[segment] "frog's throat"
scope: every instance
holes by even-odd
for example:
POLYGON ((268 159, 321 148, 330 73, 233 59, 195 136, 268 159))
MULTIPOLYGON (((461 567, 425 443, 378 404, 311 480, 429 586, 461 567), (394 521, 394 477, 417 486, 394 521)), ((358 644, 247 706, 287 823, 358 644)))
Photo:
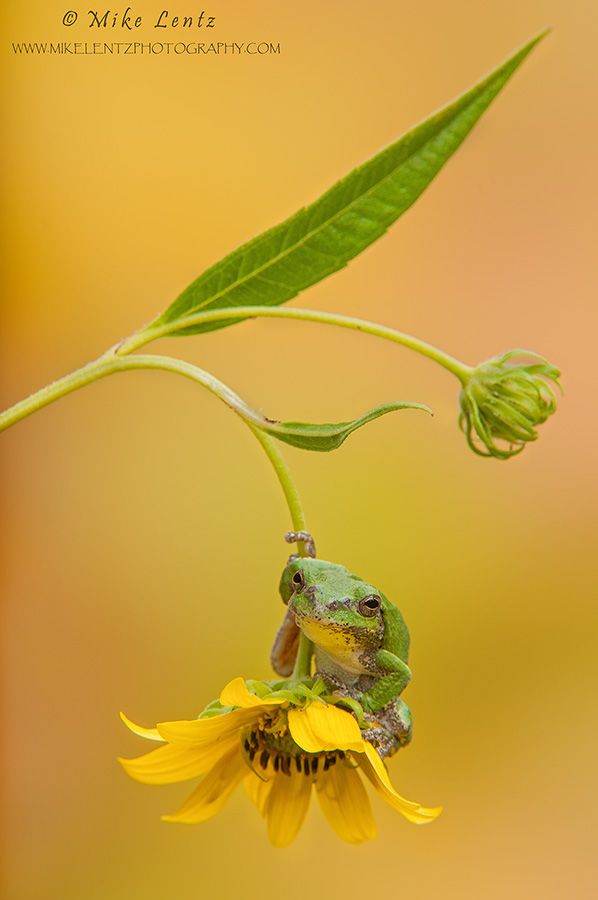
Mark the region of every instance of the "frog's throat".
POLYGON ((329 623, 323 624, 317 620, 304 615, 296 615, 297 623, 308 639, 314 643, 318 670, 331 674, 348 684, 354 683, 359 677, 372 672, 371 655, 379 647, 379 639, 356 627, 336 626, 329 623), (369 648, 368 643, 373 643, 369 648))

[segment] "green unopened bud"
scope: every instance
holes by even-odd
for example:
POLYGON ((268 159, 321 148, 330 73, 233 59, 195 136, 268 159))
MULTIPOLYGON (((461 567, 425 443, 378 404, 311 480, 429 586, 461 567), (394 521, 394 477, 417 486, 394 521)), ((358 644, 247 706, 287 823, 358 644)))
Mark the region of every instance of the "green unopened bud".
POLYGON ((558 381, 561 372, 551 365, 542 357, 524 350, 512 350, 505 354, 491 359, 477 366, 465 380, 459 397, 461 410, 459 424, 466 436, 470 448, 479 455, 506 459, 521 452, 527 442, 537 440, 535 428, 546 420, 556 409, 556 397, 545 379, 550 379, 560 388, 558 381), (539 363, 525 365, 512 363, 511 358, 521 355, 535 357, 539 363))

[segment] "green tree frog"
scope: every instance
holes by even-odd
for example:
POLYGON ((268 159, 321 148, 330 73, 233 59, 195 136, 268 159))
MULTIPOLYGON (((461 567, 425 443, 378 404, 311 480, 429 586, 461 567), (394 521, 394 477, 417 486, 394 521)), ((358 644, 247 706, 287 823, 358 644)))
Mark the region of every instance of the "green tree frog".
POLYGON ((280 593, 288 607, 286 616, 274 642, 271 659, 274 670, 285 677, 291 674, 298 644, 299 628, 314 644, 317 673, 332 685, 334 693, 356 698, 363 708, 369 727, 363 735, 377 741, 382 755, 392 753, 411 740, 411 713, 399 696, 412 678, 408 665, 409 633, 400 611, 376 588, 339 565, 322 560, 291 556, 281 578, 280 593))

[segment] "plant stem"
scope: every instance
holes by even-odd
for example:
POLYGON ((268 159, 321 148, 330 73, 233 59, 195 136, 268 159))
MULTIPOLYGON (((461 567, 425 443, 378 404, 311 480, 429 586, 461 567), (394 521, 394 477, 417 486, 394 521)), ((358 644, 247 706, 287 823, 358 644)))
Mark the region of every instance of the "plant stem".
POLYGON ((66 395, 117 370, 114 350, 110 350, 97 359, 87 364, 81 368, 43 388, 26 399, 14 405, 0 414, 0 432, 10 427, 33 413, 66 395))
POLYGON ((464 384, 473 369, 435 347, 412 336, 373 322, 343 315, 306 309, 279 307, 249 306, 206 311, 187 316, 174 322, 160 325, 151 324, 122 342, 116 350, 117 354, 126 354, 154 340, 174 334, 178 331, 200 324, 227 319, 243 319, 259 317, 294 319, 332 325, 371 334, 400 344, 418 352, 452 372, 464 384))
MULTIPOLYGON (((297 490, 287 465, 278 446, 270 436, 261 429, 248 422, 246 423, 262 446, 266 453, 275 471, 282 488, 290 513, 294 531, 302 531, 306 530, 305 520, 297 490)), ((304 557, 304 544, 298 544, 300 550, 299 555, 304 557)))
POLYGON ((157 369, 183 375, 207 388, 246 420, 261 424, 262 418, 236 394, 211 374, 187 362, 169 357, 154 355, 117 356, 112 349, 96 360, 51 384, 0 414, 0 431, 4 430, 21 420, 58 399, 96 380, 117 372, 138 369, 157 369))
MULTIPOLYGON (((0 414, 0 431, 5 430, 30 415, 66 395, 96 380, 118 372, 136 369, 155 369, 180 374, 202 385, 216 395, 243 419, 264 449, 280 482, 289 510, 294 531, 306 531, 305 519, 296 487, 282 453, 272 438, 258 427, 262 422, 262 418, 226 385, 210 373, 184 361, 169 357, 154 355, 123 355, 122 345, 118 356, 113 347, 100 357, 72 373, 56 381, 0 414)), ((311 670, 312 644, 301 632, 297 657, 292 678, 309 677, 311 670)), ((297 547, 300 556, 306 556, 304 543, 300 542, 297 547)))
POLYGON ((131 368, 160 368, 178 372, 199 381, 231 405, 237 411, 242 408, 251 420, 260 425, 260 418, 241 399, 210 374, 181 361, 172 360, 167 364, 168 357, 150 356, 128 356, 131 352, 152 341, 200 323, 230 319, 242 319, 258 317, 287 318, 333 325, 371 334, 400 344, 421 353, 456 375, 464 385, 473 369, 426 342, 383 325, 343 315, 304 309, 277 307, 241 307, 232 309, 207 311, 188 316, 184 322, 150 325, 129 337, 94 361, 51 384, 0 414, 0 432, 36 411, 65 395, 104 376, 131 368))
MULTIPOLYGON (((294 531, 306 531, 306 523, 297 490, 287 465, 278 446, 270 436, 247 421, 248 426, 261 444, 269 458, 278 477, 290 512, 294 531)), ((298 680, 309 677, 311 673, 311 661, 313 650, 313 644, 302 631, 300 634, 298 651, 292 675, 290 680, 298 680)), ((304 543, 301 542, 297 544, 299 556, 306 556, 304 543)))
MULTIPOLYGON (((289 508, 293 530, 298 531, 306 530, 305 520, 298 494, 288 467, 280 450, 272 438, 257 426, 263 424, 263 418, 226 385, 210 373, 184 361, 165 356, 149 355, 116 356, 112 350, 98 359, 44 388, 0 414, 0 431, 4 430, 38 410, 73 391, 103 377, 117 372, 138 369, 156 369, 182 375, 200 384, 214 394, 242 418, 263 447, 276 473, 289 508)), ((302 542, 299 546, 299 555, 305 555, 302 542)))
POLYGON ((290 680, 293 681, 305 678, 309 678, 311 674, 311 661, 313 650, 313 644, 301 630, 299 641, 299 645, 294 667, 290 680))
MULTIPOLYGON (((200 384, 216 396, 243 419, 264 449, 276 473, 289 508, 293 530, 304 531, 307 527, 297 491, 288 467, 280 450, 271 437, 258 427, 264 423, 263 418, 226 385, 210 373, 182 360, 166 356, 150 355, 115 356, 112 350, 108 353, 71 374, 55 382, 10 408, 0 415, 0 431, 6 429, 27 416, 71 392, 95 380, 117 372, 138 369, 156 369, 182 375, 200 384)), ((304 555, 304 545, 300 543, 300 555, 304 555)))

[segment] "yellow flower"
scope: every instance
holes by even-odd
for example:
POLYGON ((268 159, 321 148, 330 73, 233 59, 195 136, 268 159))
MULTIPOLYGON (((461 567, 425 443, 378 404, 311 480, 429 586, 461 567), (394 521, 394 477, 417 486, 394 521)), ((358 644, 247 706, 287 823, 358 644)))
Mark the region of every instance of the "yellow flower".
POLYGON ((128 727, 141 737, 166 743, 138 759, 119 760, 127 773, 142 783, 167 784, 205 776, 177 813, 162 818, 169 822, 196 823, 205 821, 217 813, 240 784, 266 820, 269 840, 276 847, 286 847, 296 838, 306 818, 313 784, 323 814, 338 836, 349 843, 358 844, 376 837, 376 827, 367 793, 358 771, 362 772, 382 797, 409 820, 419 824, 431 821, 439 815, 441 808, 429 809, 401 797, 392 787, 384 764, 374 747, 362 738, 359 726, 351 714, 335 706, 315 700, 301 708, 284 697, 285 691, 273 691, 262 685, 261 696, 249 691, 243 679, 237 677, 223 689, 219 704, 212 704, 197 720, 166 722, 151 730, 137 726, 121 714, 128 727))

